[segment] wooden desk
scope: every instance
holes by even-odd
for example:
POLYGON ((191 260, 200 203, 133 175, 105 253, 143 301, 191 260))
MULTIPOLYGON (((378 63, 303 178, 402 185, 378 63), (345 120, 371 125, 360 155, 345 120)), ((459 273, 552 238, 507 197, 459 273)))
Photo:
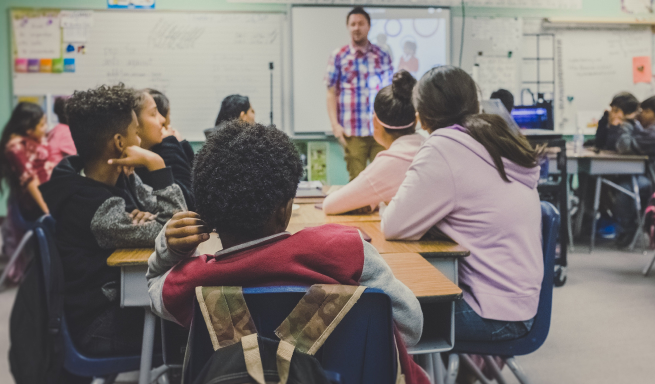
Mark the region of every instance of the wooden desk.
POLYGON ((326 215, 322 210, 315 207, 314 204, 301 204, 298 209, 294 210, 292 213, 290 224, 297 225, 307 223, 320 223, 317 225, 332 223, 362 222, 371 221, 382 221, 378 211, 369 214, 355 215, 348 214, 334 215, 326 215))
MULTIPOLYGON (((355 227, 362 230, 372 238, 371 244, 382 254, 391 253, 411 253, 434 254, 434 257, 464 257, 469 255, 470 251, 463 247, 453 242, 447 241, 414 241, 386 240, 381 231, 381 222, 365 221, 360 222, 344 222, 339 224, 343 225, 355 227)), ((323 223, 291 223, 286 230, 293 234, 305 228, 323 225, 323 223)))

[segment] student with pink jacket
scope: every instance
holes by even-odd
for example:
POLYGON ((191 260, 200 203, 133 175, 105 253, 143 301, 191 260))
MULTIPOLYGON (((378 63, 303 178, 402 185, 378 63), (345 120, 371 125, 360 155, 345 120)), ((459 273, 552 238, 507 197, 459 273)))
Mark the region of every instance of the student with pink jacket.
POLYGON ((49 159, 55 166, 65 157, 72 155, 76 155, 77 151, 68 125, 68 120, 65 111, 65 103, 68 97, 57 97, 54 102, 54 111, 58 118, 59 123, 51 130, 47 133, 47 137, 50 153, 49 159))
POLYGON ((374 130, 373 135, 376 141, 386 149, 378 154, 371 164, 346 186, 330 194, 323 202, 323 209, 326 214, 338 214, 362 208, 366 210, 375 209, 381 201, 387 203, 395 196, 416 153, 424 141, 423 137, 415 132, 416 124, 416 112, 411 100, 412 90, 416 81, 409 72, 402 70, 394 74, 392 84, 383 88, 376 96, 374 104, 375 115, 373 120, 374 130))
POLYGON ((427 71, 414 90, 414 101, 422 126, 431 134, 416 155, 403 183, 383 215, 382 229, 387 239, 419 239, 434 226, 470 251, 472 255, 459 261, 459 281, 465 297, 456 303, 455 324, 456 340, 491 341, 519 338, 529 331, 537 310, 543 271, 540 201, 536 188, 539 177, 538 155, 522 135, 513 133, 503 119, 495 115, 480 114, 476 83, 466 72, 456 67, 440 66, 427 71))

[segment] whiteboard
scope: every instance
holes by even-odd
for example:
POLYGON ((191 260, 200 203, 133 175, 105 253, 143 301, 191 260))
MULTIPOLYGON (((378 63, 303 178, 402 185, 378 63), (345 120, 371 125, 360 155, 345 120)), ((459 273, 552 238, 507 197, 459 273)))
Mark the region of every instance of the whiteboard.
POLYGON ((76 58, 76 73, 13 73, 13 95, 64 95, 105 84, 125 83, 128 87, 141 88, 149 87, 162 91, 171 100, 171 125, 190 141, 204 141, 203 130, 213 126, 223 97, 236 93, 248 96, 255 111, 257 121, 269 124, 271 108, 271 72, 268 64, 273 61, 273 109, 274 123, 283 127, 282 104, 282 48, 285 14, 173 12, 150 11, 146 12, 100 11, 93 13, 93 23, 84 54, 74 53, 63 56, 76 58))
MULTIPOLYGON (((295 133, 331 133, 331 124, 327 113, 326 98, 327 89, 324 82, 329 58, 333 51, 350 43, 350 38, 346 25, 346 16, 353 7, 313 7, 293 6, 291 19, 292 27, 293 102, 293 124, 295 133)), ((387 36, 387 46, 382 48, 392 52, 394 70, 397 69, 402 53, 402 43, 410 39, 417 44, 416 56, 419 60, 419 71, 415 74, 418 78, 431 67, 449 63, 450 49, 450 15, 448 9, 432 8, 398 8, 366 7, 372 19, 369 40, 373 43, 378 43, 377 37, 384 32, 387 36), (421 34, 424 21, 431 22, 430 31, 421 34)))
POLYGON ((594 116, 599 119, 615 94, 624 91, 630 92, 641 101, 653 94, 652 83, 643 83, 633 84, 632 57, 643 56, 652 56, 652 33, 649 27, 633 28, 628 29, 600 30, 570 30, 558 31, 556 35, 556 82, 555 109, 556 129, 566 133, 575 132, 576 120, 580 126, 586 126, 586 121, 594 116), (569 103, 569 97, 574 99, 569 103))

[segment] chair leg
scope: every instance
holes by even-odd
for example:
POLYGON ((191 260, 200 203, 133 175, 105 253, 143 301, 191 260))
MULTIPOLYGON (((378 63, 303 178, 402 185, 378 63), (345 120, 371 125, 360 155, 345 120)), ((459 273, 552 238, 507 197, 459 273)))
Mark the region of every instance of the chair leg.
POLYGON ((474 374, 479 381, 483 384, 491 384, 491 383, 467 354, 460 354, 460 358, 462 361, 463 365, 467 366, 474 374))
POLYGON ((523 384, 529 384, 529 381, 526 374, 525 374, 523 370, 516 361, 514 357, 511 357, 506 359, 506 363, 520 383, 523 384))
POLYGON ((493 372, 494 376, 495 379, 498 384, 507 384, 498 365, 497 365, 494 357, 489 355, 485 355, 484 358, 485 362, 490 368, 493 372))
POLYGON ((425 369, 428 374, 431 383, 436 383, 436 379, 434 375, 435 371, 433 363, 433 360, 430 354, 424 354, 423 357, 425 364, 425 369))
POLYGON ((22 252, 25 246, 30 239, 33 235, 33 230, 28 230, 24 235, 18 245, 4 269, 0 278, 0 291, 4 290, 4 283, 11 268, 15 263, 18 258, 22 252))
POLYGON ((648 265, 644 268, 643 273, 644 276, 648 276, 652 268, 655 263, 655 255, 654 253, 653 257, 648 265))
POLYGON ((433 360, 434 382, 436 384, 444 384, 445 370, 441 357, 441 353, 433 353, 428 356, 433 360))
POLYGON ((453 353, 449 355, 447 373, 445 381, 445 384, 455 384, 459 369, 459 355, 453 353))

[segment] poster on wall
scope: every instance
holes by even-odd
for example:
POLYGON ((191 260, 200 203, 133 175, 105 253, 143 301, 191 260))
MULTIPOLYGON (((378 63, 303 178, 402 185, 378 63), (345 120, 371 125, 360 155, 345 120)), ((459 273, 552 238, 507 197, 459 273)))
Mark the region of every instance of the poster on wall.
POLYGON ((110 9, 155 9, 155 0, 107 0, 107 7, 110 9))

